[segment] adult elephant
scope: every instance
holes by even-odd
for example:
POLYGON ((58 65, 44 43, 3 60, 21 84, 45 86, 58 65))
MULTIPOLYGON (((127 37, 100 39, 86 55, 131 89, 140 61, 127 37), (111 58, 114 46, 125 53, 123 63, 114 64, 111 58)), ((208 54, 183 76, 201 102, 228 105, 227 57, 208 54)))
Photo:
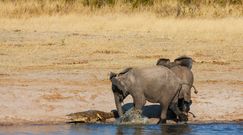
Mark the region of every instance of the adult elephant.
POLYGON ((161 108, 161 112, 160 119, 159 123, 166 123, 166 118, 168 107, 183 121, 188 121, 187 115, 180 111, 177 104, 178 102, 178 97, 183 93, 181 92, 182 84, 181 80, 169 69, 163 66, 151 66, 153 67, 135 68, 128 68, 118 74, 111 72, 110 77, 112 84, 112 90, 114 95, 116 107, 118 112, 119 116, 123 116, 123 111, 121 105, 123 101, 129 94, 132 96, 134 104, 134 108, 141 110, 147 101, 154 103, 160 103, 161 108))
POLYGON ((180 95, 178 105, 181 111, 188 113, 190 109, 190 105, 192 104, 191 97, 191 89, 193 86, 196 94, 197 92, 197 91, 195 87, 193 85, 194 79, 193 74, 191 70, 193 61, 192 58, 191 58, 187 56, 181 56, 177 58, 172 62, 169 61, 171 60, 164 58, 162 58, 157 61, 156 65, 161 66, 167 67, 168 68, 175 73, 177 77, 178 77, 184 82, 190 85, 183 85, 181 90, 184 95, 180 95))

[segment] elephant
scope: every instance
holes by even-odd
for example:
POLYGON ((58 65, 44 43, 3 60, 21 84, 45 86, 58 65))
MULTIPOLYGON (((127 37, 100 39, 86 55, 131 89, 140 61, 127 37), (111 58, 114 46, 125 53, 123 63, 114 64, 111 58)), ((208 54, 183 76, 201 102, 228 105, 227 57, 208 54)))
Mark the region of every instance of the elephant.
POLYGON ((193 87, 194 78, 193 74, 191 70, 193 61, 192 58, 191 58, 187 56, 180 56, 173 61, 175 62, 170 62, 170 60, 169 59, 163 58, 159 59, 156 64, 158 66, 163 66, 168 68, 176 74, 176 76, 180 78, 181 80, 190 85, 183 85, 181 91, 186 95, 180 95, 178 105, 181 111, 184 112, 188 113, 190 110, 190 105, 192 104, 191 95, 191 90, 192 86, 194 89, 194 93, 198 92, 194 86, 193 87))
POLYGON ((160 120, 158 123, 166 123, 166 117, 168 108, 174 112, 182 121, 188 121, 187 115, 180 111, 177 104, 178 102, 178 97, 185 95, 181 91, 183 83, 171 70, 166 67, 162 66, 150 66, 152 67, 132 68, 128 68, 121 72, 117 74, 112 72, 110 74, 110 78, 112 85, 112 90, 114 95, 115 103, 119 116, 123 116, 123 111, 121 105, 123 101, 129 94, 132 96, 135 109, 142 110, 142 108, 145 104, 147 100, 152 103, 159 103, 161 107, 161 111, 160 120))

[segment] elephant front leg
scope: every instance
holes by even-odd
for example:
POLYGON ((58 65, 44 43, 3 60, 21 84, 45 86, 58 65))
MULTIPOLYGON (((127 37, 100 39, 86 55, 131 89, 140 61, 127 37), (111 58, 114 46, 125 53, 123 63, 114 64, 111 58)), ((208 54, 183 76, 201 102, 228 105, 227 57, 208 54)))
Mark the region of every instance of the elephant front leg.
POLYGON ((166 123, 167 115, 168 105, 163 103, 160 103, 161 109, 161 113, 159 122, 156 124, 165 124, 166 123))
POLYGON ((188 116, 182 112, 180 110, 178 107, 177 103, 171 103, 170 108, 179 118, 179 121, 188 121, 188 116))

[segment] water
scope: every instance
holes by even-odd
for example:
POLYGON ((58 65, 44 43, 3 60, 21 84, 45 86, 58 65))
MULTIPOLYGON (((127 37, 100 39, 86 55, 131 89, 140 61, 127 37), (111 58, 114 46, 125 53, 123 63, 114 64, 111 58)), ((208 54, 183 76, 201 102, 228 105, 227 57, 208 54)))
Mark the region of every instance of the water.
POLYGON ((25 135, 23 134, 32 135, 43 135, 47 134, 58 135, 95 135, 99 134, 110 135, 130 135, 128 134, 137 135, 145 135, 149 134, 158 135, 175 135, 179 134, 184 135, 243 135, 243 122, 239 123, 220 123, 202 124, 198 124, 176 125, 123 125, 101 124, 82 124, 50 125, 42 125, 20 126, 4 126, 0 127, 0 134, 3 135, 7 134, 20 135, 25 135))

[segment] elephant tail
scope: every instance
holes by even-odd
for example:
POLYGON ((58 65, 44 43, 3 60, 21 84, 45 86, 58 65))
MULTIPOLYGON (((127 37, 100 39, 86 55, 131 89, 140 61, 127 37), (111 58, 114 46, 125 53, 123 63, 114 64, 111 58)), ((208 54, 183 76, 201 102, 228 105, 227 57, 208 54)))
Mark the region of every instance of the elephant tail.
POLYGON ((189 111, 188 113, 189 113, 194 117, 192 118, 196 118, 196 115, 193 113, 189 111))
POLYGON ((194 85, 192 85, 193 89, 194 89, 194 93, 197 94, 198 92, 198 91, 194 85))

